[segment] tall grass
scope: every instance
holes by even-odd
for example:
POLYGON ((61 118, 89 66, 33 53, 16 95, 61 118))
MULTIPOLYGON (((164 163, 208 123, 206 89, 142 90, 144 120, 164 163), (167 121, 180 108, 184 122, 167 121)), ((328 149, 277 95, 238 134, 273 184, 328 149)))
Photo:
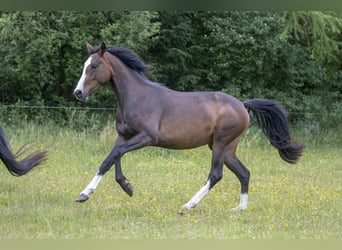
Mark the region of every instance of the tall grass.
POLYGON ((86 203, 75 203, 74 200, 90 181, 102 161, 110 151, 116 137, 113 123, 109 120, 105 127, 95 127, 91 125, 77 130, 52 124, 40 125, 29 123, 21 127, 7 126, 3 127, 14 150, 27 141, 37 141, 36 149, 49 149, 49 161, 21 178, 10 177, 5 168, 0 166, 0 239, 83 239, 87 238, 100 239, 139 239, 143 238, 158 239, 208 239, 226 238, 231 239, 314 239, 341 238, 341 181, 342 159, 340 134, 333 131, 316 131, 315 135, 307 128, 298 128, 294 130, 296 137, 305 141, 306 146, 305 154, 297 165, 290 165, 281 160, 275 149, 271 147, 258 128, 251 127, 241 140, 238 149, 239 158, 251 171, 249 208, 245 211, 231 211, 239 202, 239 182, 229 170, 225 169, 223 178, 190 214, 181 217, 177 212, 199 189, 205 182, 210 169, 210 160, 211 154, 207 146, 191 150, 175 151, 158 148, 146 148, 126 154, 122 160, 123 171, 134 187, 134 197, 128 197, 115 182, 113 169, 109 171, 95 192, 86 203))

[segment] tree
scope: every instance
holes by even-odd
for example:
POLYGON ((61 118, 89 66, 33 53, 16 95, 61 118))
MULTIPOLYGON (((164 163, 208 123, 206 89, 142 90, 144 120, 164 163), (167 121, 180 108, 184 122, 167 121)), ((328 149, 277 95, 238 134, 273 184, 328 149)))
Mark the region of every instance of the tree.
POLYGON ((294 11, 290 12, 284 12, 283 16, 286 26, 281 35, 282 38, 288 37, 290 41, 299 43, 310 50, 312 55, 328 61, 335 60, 335 61, 341 58, 342 34, 342 17, 341 13, 334 12, 310 11, 294 11))
POLYGON ((100 34, 103 40, 109 44, 114 44, 118 46, 128 47, 129 48, 140 54, 145 54, 149 47, 147 44, 153 41, 160 28, 160 23, 158 20, 158 13, 153 11, 135 11, 127 12, 117 13, 117 18, 100 30, 100 34))
MULTIPOLYGON (((303 91, 306 97, 306 100, 310 100, 308 106, 315 106, 319 113, 323 115, 341 113, 342 95, 342 16, 341 12, 303 11, 297 11, 293 12, 283 12, 283 19, 286 25, 280 37, 285 38, 290 44, 299 45, 307 50, 311 57, 305 61, 311 61, 315 64, 316 72, 311 72, 315 77, 308 77, 312 82, 307 82, 303 91)), ((322 119, 335 121, 338 119, 328 119, 326 117, 322 119)), ((338 116, 333 116, 337 118, 338 116)))
POLYGON ((194 89, 198 80, 198 78, 192 70, 193 56, 194 55, 191 51, 193 43, 193 36, 192 19, 195 13, 191 12, 169 11, 159 12, 160 31, 155 36, 149 48, 149 55, 146 56, 153 66, 152 70, 151 79, 162 83, 173 89, 182 91, 194 89))

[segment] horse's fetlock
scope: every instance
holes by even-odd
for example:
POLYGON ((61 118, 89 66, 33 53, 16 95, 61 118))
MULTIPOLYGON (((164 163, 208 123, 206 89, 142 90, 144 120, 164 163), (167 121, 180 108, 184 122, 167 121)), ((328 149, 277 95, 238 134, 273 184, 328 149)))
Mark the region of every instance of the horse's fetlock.
POLYGON ((121 183, 125 183, 125 178, 121 176, 119 177, 116 176, 115 178, 116 182, 120 184, 121 186, 121 183))

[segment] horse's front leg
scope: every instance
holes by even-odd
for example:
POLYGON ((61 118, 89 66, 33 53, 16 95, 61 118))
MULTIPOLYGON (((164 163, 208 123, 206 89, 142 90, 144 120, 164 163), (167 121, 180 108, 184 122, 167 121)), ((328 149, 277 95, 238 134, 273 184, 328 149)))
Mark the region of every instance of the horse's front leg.
POLYGON ((116 139, 115 145, 113 149, 103 162, 100 168, 97 173, 93 178, 91 182, 88 185, 80 194, 75 201, 79 202, 83 202, 89 199, 89 195, 94 192, 103 177, 104 174, 111 168, 114 163, 114 162, 113 158, 115 153, 115 149, 120 145, 125 142, 125 141, 124 137, 120 136, 116 139))
POLYGON ((127 182, 127 178, 123 175, 121 167, 121 157, 126 153, 152 144, 153 141, 152 138, 145 133, 139 133, 126 141, 123 137, 118 137, 118 138, 114 147, 110 153, 101 165, 98 172, 93 179, 86 188, 86 189, 82 191, 76 201, 81 202, 85 201, 89 199, 89 194, 93 192, 96 188, 100 182, 106 172, 115 164, 115 172, 116 180, 120 185, 123 190, 130 196, 134 195, 133 194, 133 188, 131 184, 127 182))
POLYGON ((131 138, 114 149, 114 154, 113 158, 115 166, 115 178, 117 182, 121 187, 129 196, 133 196, 133 186, 128 182, 127 181, 126 177, 123 175, 121 165, 121 158, 125 153, 136 150, 142 148, 146 146, 153 145, 154 140, 149 136, 145 133, 144 132, 136 135, 131 138))

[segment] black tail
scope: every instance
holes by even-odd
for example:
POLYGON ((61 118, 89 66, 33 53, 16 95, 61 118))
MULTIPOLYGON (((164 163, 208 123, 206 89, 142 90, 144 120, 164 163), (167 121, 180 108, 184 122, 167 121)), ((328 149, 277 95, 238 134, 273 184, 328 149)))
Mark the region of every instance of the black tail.
POLYGON ((293 164, 297 162, 299 158, 302 154, 305 146, 301 143, 296 142, 292 141, 290 135, 288 125, 288 121, 286 116, 281 106, 276 102, 268 100, 262 99, 254 99, 243 102, 245 107, 253 112, 256 117, 259 124, 263 132, 267 137, 273 146, 278 149, 281 158, 287 162, 293 164))
POLYGON ((24 175, 28 172, 33 168, 43 162, 46 158, 47 151, 39 151, 29 155, 21 161, 17 161, 16 158, 25 150, 21 150, 25 147, 25 145, 20 149, 16 155, 13 155, 9 148, 9 146, 7 140, 3 131, 0 126, 0 158, 10 173, 15 176, 20 176, 24 175))

